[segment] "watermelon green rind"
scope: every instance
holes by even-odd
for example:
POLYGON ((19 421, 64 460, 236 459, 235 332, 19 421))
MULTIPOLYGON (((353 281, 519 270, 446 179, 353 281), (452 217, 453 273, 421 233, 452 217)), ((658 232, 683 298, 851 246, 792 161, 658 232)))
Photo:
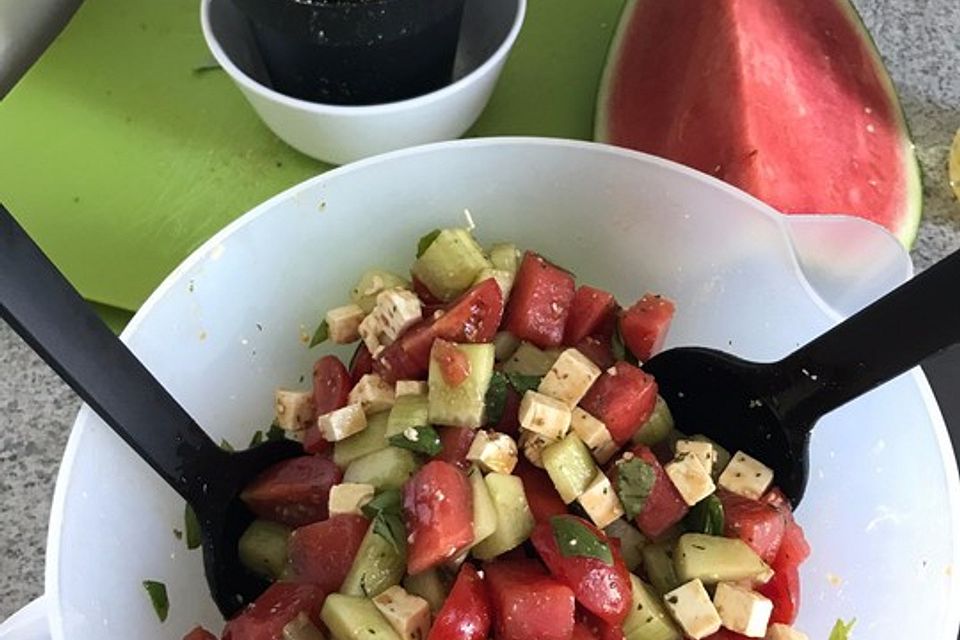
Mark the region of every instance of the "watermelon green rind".
MULTIPOLYGON (((809 2, 822 2, 834 5, 862 43, 856 53, 862 55, 865 69, 867 59, 877 86, 883 94, 884 107, 888 110, 890 123, 883 123, 900 152, 891 152, 900 158, 890 170, 890 174, 896 174, 899 181, 893 189, 900 206, 892 206, 882 215, 875 213, 874 221, 882 224, 908 248, 916 237, 922 210, 922 191, 920 170, 905 118, 892 81, 884 65, 873 40, 855 9, 848 0, 805 0, 809 2)), ((614 107, 611 103, 618 82, 622 58, 630 42, 632 22, 637 11, 656 6, 647 4, 658 0, 627 0, 611 43, 598 91, 595 119, 595 140, 617 144, 655 153, 660 151, 633 144, 628 140, 621 140, 612 132, 611 111, 614 107)), ((731 129, 742 135, 751 123, 740 123, 743 130, 731 129)), ((741 99, 746 100, 740 93, 730 97, 731 102, 741 99)), ((664 42, 670 42, 671 33, 663 33, 664 42)), ((633 104, 635 110, 643 110, 636 99, 633 104)), ((851 211, 820 211, 826 213, 851 213, 851 211)), ((818 212, 794 208, 792 212, 818 212)), ((652 94, 649 99, 654 102, 660 97, 652 94)))

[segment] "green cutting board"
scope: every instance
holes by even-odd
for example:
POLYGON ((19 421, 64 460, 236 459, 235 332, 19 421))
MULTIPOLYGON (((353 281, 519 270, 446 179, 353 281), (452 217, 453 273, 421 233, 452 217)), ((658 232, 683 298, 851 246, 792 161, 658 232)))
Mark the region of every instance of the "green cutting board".
MULTIPOLYGON (((0 198, 88 300, 129 310, 136 309, 169 271, 215 231, 270 196, 330 167, 293 151, 266 129, 222 70, 199 70, 210 58, 200 33, 198 0, 86 0, 63 33, 0 106, 0 198)), ((601 68, 624 0, 529 0, 527 19, 489 107, 468 135, 537 135, 590 139, 594 104, 601 68)))

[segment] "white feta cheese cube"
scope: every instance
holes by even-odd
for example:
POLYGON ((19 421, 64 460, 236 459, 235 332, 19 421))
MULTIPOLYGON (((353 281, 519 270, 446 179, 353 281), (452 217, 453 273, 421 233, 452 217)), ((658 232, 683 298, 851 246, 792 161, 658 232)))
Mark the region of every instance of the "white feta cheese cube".
POLYGON ((564 350, 541 381, 538 389, 540 393, 560 401, 570 409, 574 408, 601 374, 600 369, 588 358, 575 348, 569 348, 564 350))
POLYGON ((772 470, 764 464, 739 450, 731 459, 731 460, 719 477, 718 483, 722 488, 742 496, 753 499, 759 499, 765 493, 772 483, 774 474, 772 470))
POLYGON ((395 385, 395 397, 398 397, 406 395, 427 395, 429 387, 427 381, 413 380, 398 380, 395 385))
POLYGON ((767 630, 765 640, 809 640, 807 635, 787 625, 780 623, 773 623, 767 630))
POLYGON ((426 640, 430 628, 431 616, 429 604, 424 598, 410 594, 400 586, 396 585, 389 588, 372 599, 374 604, 402 640, 426 640))
POLYGON ((714 492, 716 488, 711 476, 703 466, 697 457, 688 453, 679 453, 673 460, 664 466, 664 470, 677 489, 688 506, 694 505, 714 492))
POLYGON ((325 318, 328 326, 329 336, 333 343, 346 344, 354 342, 360 338, 359 327, 365 316, 364 312, 357 304, 348 304, 328 311, 325 318))
POLYGON ((584 492, 577 498, 580 504, 594 523, 599 528, 605 528, 623 515, 624 511, 621 503, 608 478, 602 471, 598 471, 595 477, 584 492))
POLYGON ((695 456, 701 463, 708 474, 712 474, 715 465, 718 459, 718 453, 712 442, 685 439, 681 439, 676 442, 675 451, 678 454, 689 454, 695 456))
POLYGON ((721 619, 712 602, 709 595, 700 579, 696 579, 682 585, 664 595, 663 599, 668 610, 687 636, 695 640, 699 640, 717 632, 721 626, 721 619))
POLYGON ((593 456, 599 464, 606 464, 617 451, 618 447, 603 422, 588 413, 579 407, 573 407, 571 414, 571 428, 590 450, 593 456))
POLYGON ((361 378, 350 392, 348 397, 350 404, 360 404, 368 415, 382 412, 391 408, 395 402, 394 388, 388 384, 377 374, 366 374, 361 378))
POLYGON ((366 416, 361 404, 349 404, 344 407, 318 417, 317 424, 324 439, 330 442, 336 442, 344 439, 365 429, 367 425, 366 416))
POLYGON ((355 483, 345 483, 331 486, 328 499, 328 511, 330 517, 343 514, 362 515, 362 507, 373 499, 375 492, 375 487, 369 484, 355 483))
POLYGON ((373 355, 377 355, 381 349, 395 341, 400 334, 422 318, 422 309, 420 300, 413 292, 399 288, 392 288, 381 291, 377 296, 376 305, 369 315, 361 322, 358 328, 359 333, 367 347, 373 355))
POLYGON ((493 431, 478 430, 466 455, 466 459, 477 463, 484 472, 493 472, 505 474, 511 474, 518 461, 518 450, 516 442, 507 434, 493 431))
POLYGON ((773 608, 771 600, 753 591, 729 582, 720 582, 716 588, 713 603, 720 617, 722 626, 736 633, 753 638, 764 638, 773 608))
POLYGON ((568 406, 560 401, 535 391, 527 391, 522 398, 519 409, 519 423, 523 428, 551 439, 558 440, 566 436, 570 426, 571 418, 571 412, 568 406))
POLYGON ((301 431, 312 425, 315 411, 315 406, 312 392, 306 391, 296 391, 281 389, 277 389, 275 393, 275 417, 277 425, 285 431, 301 431))
POLYGON ((519 441, 519 446, 528 460, 532 464, 537 467, 543 469, 542 454, 544 449, 557 442, 557 439, 549 438, 537 433, 525 430, 521 430, 519 441))

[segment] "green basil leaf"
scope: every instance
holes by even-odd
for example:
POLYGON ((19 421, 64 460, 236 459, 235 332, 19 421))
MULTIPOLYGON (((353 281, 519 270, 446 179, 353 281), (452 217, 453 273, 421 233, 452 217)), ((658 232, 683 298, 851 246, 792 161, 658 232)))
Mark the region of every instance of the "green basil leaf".
POLYGON ((601 561, 608 565, 613 565, 613 556, 608 543, 600 538, 585 524, 578 518, 570 516, 554 516, 550 520, 555 540, 562 556, 567 557, 578 557, 593 558, 601 561))
POLYGON ((368 503, 361 508, 362 513, 371 520, 375 518, 381 513, 385 513, 400 514, 402 506, 402 497, 400 491, 396 489, 388 489, 379 493, 368 503))
POLYGON ((630 521, 643 510, 643 508, 656 480, 656 472, 650 464, 637 458, 619 462, 616 466, 616 484, 618 496, 623 504, 625 514, 630 521))
POLYGON ((501 371, 494 371, 489 384, 485 397, 485 408, 486 424, 491 425, 499 423, 502 418, 506 406, 508 378, 501 371))
POLYGON ((192 550, 198 548, 201 544, 201 533, 200 524, 197 515, 189 504, 186 503, 184 513, 184 531, 187 548, 192 550))
POLYGON ((442 447, 438 433, 433 427, 429 425, 424 426, 410 427, 406 429, 401 433, 395 434, 388 439, 389 443, 397 447, 407 449, 418 453, 422 453, 432 457, 440 453, 442 447))
POLYGON ((441 233, 441 229, 434 229, 419 239, 417 247, 417 252, 416 257, 419 258, 423 255, 441 233))
POLYGON ((312 337, 308 346, 308 348, 312 348, 317 345, 327 340, 329 336, 329 327, 325 318, 320 323, 312 337))
POLYGON ((254 447, 260 444, 264 441, 264 434, 262 430, 257 430, 253 435, 248 445, 248 449, 254 447))
POLYGON ((856 622, 856 619, 852 619, 847 623, 840 619, 838 619, 835 624, 829 636, 829 640, 847 640, 851 637, 852 630, 856 622))
POLYGON ((168 616, 169 608, 169 602, 165 583, 151 580, 144 580, 142 583, 150 599, 152 605, 160 621, 164 622, 168 616))
POLYGON ((699 502, 691 509, 685 518, 684 523, 688 531, 722 537, 725 525, 725 517, 722 501, 715 495, 710 495, 699 502))
POLYGON ((521 395, 530 390, 536 391, 537 390, 542 379, 540 376, 528 375, 513 373, 507 373, 506 375, 511 385, 521 395))
POLYGON ((220 448, 228 452, 233 452, 236 450, 233 446, 229 441, 225 439, 221 439, 220 448))
POLYGON ((405 552, 406 546, 406 531, 402 519, 399 514, 382 511, 374 518, 372 525, 374 532, 388 542, 398 554, 405 552))
POLYGON ((277 423, 272 423, 266 432, 265 437, 266 441, 280 441, 286 439, 286 433, 277 423))

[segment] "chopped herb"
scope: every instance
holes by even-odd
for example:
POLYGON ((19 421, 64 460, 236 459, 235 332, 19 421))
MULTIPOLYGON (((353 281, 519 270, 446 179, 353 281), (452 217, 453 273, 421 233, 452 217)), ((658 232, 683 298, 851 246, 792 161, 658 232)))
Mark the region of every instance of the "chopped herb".
POLYGON ((494 371, 491 378, 485 397, 485 413, 487 425, 491 425, 498 424, 502 418, 506 405, 508 379, 506 375, 499 371, 494 371))
POLYGON ((431 456, 435 456, 443 449, 437 431, 430 425, 423 426, 411 427, 401 433, 392 436, 388 439, 389 443, 395 446, 431 456))
POLYGON ((180 541, 183 537, 183 531, 179 530, 181 529, 173 528, 172 532, 173 532, 174 537, 180 541))
POLYGON ((632 458, 616 464, 616 487, 618 495, 623 505, 626 516, 631 520, 643 510, 644 506, 656 480, 656 473, 651 465, 638 458, 632 458))
POLYGON ((506 376, 510 383, 519 394, 523 395, 526 391, 535 390, 539 387, 542 377, 540 376, 517 374, 519 373, 507 373, 506 376))
POLYGON ((561 554, 565 557, 584 557, 597 559, 608 565, 613 565, 613 557, 608 543, 600 538, 587 526, 577 518, 568 516, 553 516, 550 521, 555 540, 561 554))
POLYGON ((679 600, 677 596, 671 596, 666 599, 668 603, 675 605, 678 604, 679 600))
POLYGON ((278 424, 274 422, 269 427, 265 434, 265 439, 268 441, 280 441, 286 439, 286 433, 278 424))
POLYGON ((221 70, 222 68, 215 60, 211 58, 210 60, 197 65, 192 69, 193 73, 199 75, 210 71, 221 70))
POLYGON ((829 636, 829 640, 847 640, 849 639, 857 619, 852 619, 847 623, 840 619, 838 619, 835 624, 829 636))
POLYGON ((307 348, 311 348, 327 340, 329 336, 329 327, 326 319, 322 320, 312 337, 307 348))
POLYGON ((257 430, 253 435, 248 445, 248 449, 254 447, 260 444, 264 441, 264 434, 262 430, 257 430))
POLYGON ((201 544, 201 533, 200 524, 196 514, 189 504, 185 504, 184 515, 184 530, 187 548, 192 550, 198 548, 201 544))
POLYGON ((402 499, 400 491, 395 489, 388 489, 379 493, 369 502, 361 508, 364 515, 370 519, 373 519, 383 512, 395 514, 399 515, 401 511, 402 499))
POLYGON ((725 525, 725 519, 723 505, 719 498, 715 495, 710 495, 699 502, 690 510, 684 520, 684 524, 688 531, 698 533, 722 537, 725 525))
POLYGON ((373 531, 382 538, 387 541, 398 554, 404 553, 406 548, 406 531, 402 519, 398 513, 394 513, 382 511, 374 518, 372 523, 373 531))
POLYGON ((233 446, 229 441, 225 439, 221 439, 220 448, 226 451, 230 452, 234 452, 236 450, 233 446))
POLYGON ((434 242, 441 233, 441 229, 434 229, 419 239, 417 247, 417 252, 416 257, 420 258, 434 242))
POLYGON ((168 616, 169 608, 169 602, 165 583, 151 580, 144 580, 142 583, 150 599, 152 605, 160 621, 164 622, 168 616))

